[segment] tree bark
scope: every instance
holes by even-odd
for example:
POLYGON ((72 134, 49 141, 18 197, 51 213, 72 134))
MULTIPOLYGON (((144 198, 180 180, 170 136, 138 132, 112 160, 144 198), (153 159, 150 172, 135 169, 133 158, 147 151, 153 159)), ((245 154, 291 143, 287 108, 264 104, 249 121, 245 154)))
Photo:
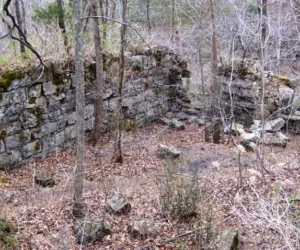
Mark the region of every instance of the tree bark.
MULTIPOLYGON (((220 88, 217 79, 218 66, 217 63, 217 35, 216 30, 215 9, 215 0, 210 0, 211 21, 212 29, 211 45, 212 47, 212 68, 211 66, 212 82, 211 87, 212 97, 216 100, 214 103, 213 110, 214 116, 218 117, 219 115, 219 108, 220 104, 219 102, 220 88)), ((213 143, 219 144, 220 143, 221 133, 220 125, 219 121, 214 121, 213 132, 213 143)))
MULTIPOLYGON (((23 32, 23 22, 21 14, 20 0, 15 0, 15 7, 17 23, 21 31, 23 32)), ((25 45, 22 43, 20 43, 20 50, 21 54, 24 53, 25 53, 25 45)), ((19 38, 23 43, 24 41, 24 39, 20 31, 19 34, 19 38)))
MULTIPOLYGON (((94 146, 98 143, 101 136, 102 115, 103 105, 103 88, 104 84, 103 61, 102 48, 101 37, 99 27, 99 19, 97 18, 93 18, 94 26, 94 44, 96 55, 96 92, 95 113, 95 117, 94 128, 91 142, 92 142, 93 147, 94 146)), ((91 8, 92 16, 98 16, 98 2, 99 1, 95 0, 91 8)))
POLYGON ((127 0, 122 0, 122 15, 121 36, 121 41, 119 65, 120 65, 119 78, 118 100, 117 108, 116 113, 116 126, 115 137, 114 154, 113 161, 117 163, 122 163, 123 161, 122 150, 121 146, 122 128, 121 118, 122 114, 122 93, 123 89, 124 69, 124 57, 125 47, 126 39, 125 41, 126 29, 127 27, 125 23, 126 23, 127 0))
POLYGON ((115 19, 116 5, 116 4, 115 0, 110 1, 112 2, 111 11, 111 18, 114 19, 115 19))
POLYGON ((82 20, 81 21, 82 9, 82 0, 74 0, 73 5, 75 24, 75 79, 74 79, 76 87, 76 102, 77 124, 77 141, 76 166, 74 180, 74 195, 73 199, 74 203, 73 210, 73 214, 75 218, 80 218, 84 217, 84 206, 83 193, 84 167, 84 108, 85 104, 84 93, 84 71, 83 62, 84 58, 83 53, 82 20))
POLYGON ((151 28, 150 15, 150 0, 147 0, 146 5, 146 11, 147 23, 147 27, 150 32, 151 28))
POLYGON ((65 24, 64 15, 63 3, 62 0, 57 0, 57 4, 59 11, 59 16, 58 20, 59 28, 61 29, 62 35, 64 41, 64 45, 67 53, 69 53, 69 49, 67 33, 65 24))
POLYGON ((22 17, 23 31, 24 35, 27 36, 27 30, 26 26, 27 28, 26 21, 26 14, 25 5, 23 0, 20 0, 21 4, 22 13, 22 17))
POLYGON ((172 20, 172 41, 174 41, 175 37, 175 0, 172 0, 172 18, 171 16, 172 20))

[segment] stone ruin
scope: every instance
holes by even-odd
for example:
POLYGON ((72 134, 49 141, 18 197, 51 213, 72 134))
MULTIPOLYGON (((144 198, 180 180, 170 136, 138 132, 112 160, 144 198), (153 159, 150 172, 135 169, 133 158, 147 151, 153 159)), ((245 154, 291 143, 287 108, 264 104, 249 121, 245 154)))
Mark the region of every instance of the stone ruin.
MULTIPOLYGON (((74 81, 72 81, 72 61, 49 63, 44 71, 40 68, 36 69, 18 70, 0 73, 0 169, 16 167, 38 157, 44 157, 75 145, 76 135, 76 114, 75 107, 76 99, 74 81)), ((154 47, 150 49, 137 50, 126 53, 126 73, 124 85, 122 109, 124 130, 129 130, 155 120, 170 111, 180 109, 180 99, 184 102, 185 90, 182 86, 183 79, 191 76, 186 61, 172 51, 164 47, 154 47)), ((118 58, 112 55, 104 55, 105 59, 104 71, 106 76, 104 89, 103 124, 103 131, 110 132, 114 127, 114 112, 117 104, 118 74, 119 70, 118 58)), ((85 62, 85 131, 88 138, 93 128, 95 94, 94 90, 95 80, 95 62, 85 62)))
POLYGON ((234 120, 240 126, 244 126, 253 136, 245 135, 248 140, 251 136, 253 142, 262 141, 259 137, 261 129, 261 120, 265 119, 265 134, 264 143, 277 146, 285 146, 288 138, 279 131, 283 129, 287 132, 298 134, 300 133, 300 81, 283 76, 274 74, 268 71, 264 71, 265 83, 265 95, 263 109, 262 113, 262 78, 261 73, 257 64, 250 60, 245 62, 235 61, 232 66, 224 65, 220 67, 219 72, 221 79, 222 97, 222 106, 226 115, 224 119, 229 125, 232 121, 231 108, 233 107, 234 120), (231 94, 233 106, 231 105, 230 96, 231 94))

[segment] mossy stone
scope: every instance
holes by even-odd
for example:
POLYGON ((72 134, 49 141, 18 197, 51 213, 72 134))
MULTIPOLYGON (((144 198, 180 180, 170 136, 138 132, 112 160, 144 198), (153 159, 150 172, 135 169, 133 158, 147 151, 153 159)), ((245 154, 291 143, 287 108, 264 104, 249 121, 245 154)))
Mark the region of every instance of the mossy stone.
POLYGON ((293 79, 290 78, 285 76, 279 75, 278 74, 274 76, 275 78, 279 80, 284 82, 285 84, 289 86, 293 80, 293 79))
POLYGON ((2 130, 1 132, 0 130, 0 139, 3 139, 7 137, 7 133, 6 130, 2 130))
POLYGON ((125 130, 126 131, 128 132, 134 130, 135 126, 134 122, 129 119, 124 119, 123 122, 123 126, 125 130))
POLYGON ((6 71, 8 72, 4 72, 1 76, 0 74, 0 89, 6 91, 12 82, 16 79, 20 79, 24 78, 25 74, 24 72, 18 71, 6 71))
POLYGON ((18 242, 16 238, 16 234, 17 230, 13 224, 8 220, 4 217, 1 217, 0 220, 0 243, 5 246, 5 249, 15 249, 17 246, 18 242))
POLYGON ((28 103, 31 104, 35 104, 36 102, 36 98, 35 97, 31 97, 30 99, 29 97, 28 103))
POLYGON ((38 151, 41 149, 41 145, 39 141, 36 141, 34 147, 35 150, 38 151))
POLYGON ((55 185, 54 174, 47 172, 37 172, 34 177, 35 183, 43 187, 51 187, 55 185))

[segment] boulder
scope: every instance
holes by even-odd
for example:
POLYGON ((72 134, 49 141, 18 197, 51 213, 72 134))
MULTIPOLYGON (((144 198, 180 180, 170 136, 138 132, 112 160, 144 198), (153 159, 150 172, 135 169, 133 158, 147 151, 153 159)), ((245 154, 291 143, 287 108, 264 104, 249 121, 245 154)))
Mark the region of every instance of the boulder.
POLYGON ((281 130, 285 124, 285 120, 282 118, 280 117, 274 120, 269 121, 265 123, 264 130, 270 132, 277 132, 281 130))
POLYGON ((257 133, 245 133, 241 135, 243 141, 243 145, 245 144, 249 144, 251 142, 256 143, 259 139, 259 134, 257 133))
POLYGON ((279 90, 279 99, 284 103, 289 103, 292 99, 294 94, 294 90, 288 87, 284 86, 280 87, 279 86, 278 92, 279 90))
POLYGON ((147 221, 141 220, 143 221, 135 221, 127 228, 128 232, 133 238, 144 239, 148 237, 149 235, 153 235, 157 234, 160 228, 160 226, 159 224, 152 221, 147 221))
POLYGON ((74 229, 77 243, 80 244, 85 244, 98 241, 102 241, 104 237, 111 234, 111 230, 102 222, 82 221, 84 222, 78 221, 76 224, 74 229))
POLYGON ((120 192, 113 192, 110 196, 107 201, 106 208, 107 211, 111 213, 118 214, 128 214, 131 210, 131 204, 127 202, 120 192))
POLYGON ((35 174, 34 179, 36 184, 41 186, 44 187, 50 187, 55 185, 54 176, 55 175, 49 172, 39 172, 35 174))
MULTIPOLYGON (((263 141, 265 145, 270 145, 275 146, 286 147, 287 141, 288 143, 289 138, 285 136, 285 135, 280 132, 276 132, 278 133, 265 133, 264 135, 264 139, 263 141)), ((262 143, 262 139, 260 142, 262 143)))
POLYGON ((232 123, 231 130, 231 132, 229 127, 227 127, 224 129, 224 133, 230 133, 230 131, 233 135, 237 136, 245 133, 244 126, 242 124, 237 123, 233 124, 232 123))
POLYGON ((175 148, 170 146, 171 147, 165 146, 167 145, 160 144, 158 149, 158 153, 160 157, 167 159, 171 159, 178 158, 180 156, 181 152, 175 148))
POLYGON ((175 119, 172 119, 169 125, 169 127, 177 130, 183 130, 185 129, 185 125, 181 122, 175 119))

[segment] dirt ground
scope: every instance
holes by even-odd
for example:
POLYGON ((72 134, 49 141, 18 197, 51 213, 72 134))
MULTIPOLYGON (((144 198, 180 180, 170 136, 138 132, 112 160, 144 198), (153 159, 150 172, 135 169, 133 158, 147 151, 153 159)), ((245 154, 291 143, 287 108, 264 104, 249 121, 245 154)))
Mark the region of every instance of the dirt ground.
MULTIPOLYGON (((102 144, 95 148, 86 145, 85 160, 86 173, 84 187, 84 196, 87 207, 87 217, 91 220, 98 220, 102 218, 106 196, 109 191, 116 190, 125 195, 132 206, 132 211, 127 215, 115 215, 105 214, 105 220, 112 230, 112 235, 106 237, 103 242, 89 244, 81 247, 76 244, 73 234, 72 199, 73 184, 72 180, 75 164, 75 149, 61 152, 54 156, 39 160, 15 170, 0 172, 0 216, 5 216, 13 221, 18 229, 19 249, 136 249, 146 245, 151 249, 198 249, 192 234, 185 237, 176 237, 181 234, 198 228, 202 221, 196 217, 187 222, 172 221, 162 216, 159 200, 159 190, 156 179, 163 173, 167 161, 157 156, 157 149, 159 144, 175 146, 182 152, 178 165, 177 176, 188 176, 196 172, 203 187, 205 187, 208 201, 200 206, 211 206, 212 216, 211 226, 214 236, 226 229, 237 229, 239 233, 239 249, 294 249, 293 244, 300 246, 298 238, 290 231, 280 232, 276 229, 276 225, 287 222, 283 219, 291 216, 283 217, 282 202, 274 202, 279 196, 281 200, 287 199, 294 211, 300 211, 300 170, 299 165, 300 142, 298 136, 290 136, 291 140, 286 148, 277 148, 265 147, 265 167, 269 172, 262 174, 254 152, 243 153, 239 164, 237 152, 233 143, 218 145, 204 142, 203 128, 193 125, 187 125, 185 130, 181 131, 170 130, 160 124, 152 124, 132 132, 124 132, 123 141, 124 164, 120 165, 111 162, 113 151, 113 141, 104 138, 102 144), (152 220, 160 224, 159 232, 142 240, 134 239, 127 233, 127 228, 134 220, 152 220), (34 183, 34 173, 43 170, 52 171, 56 184, 53 188, 42 188, 34 183), (238 188, 239 166, 242 168, 242 183, 238 188), (287 234, 290 238, 291 246, 286 242, 287 234), (175 237, 175 241, 165 242, 175 237), (279 214, 276 218, 276 210, 279 214)), ((293 220, 300 222, 299 215, 293 220)))

